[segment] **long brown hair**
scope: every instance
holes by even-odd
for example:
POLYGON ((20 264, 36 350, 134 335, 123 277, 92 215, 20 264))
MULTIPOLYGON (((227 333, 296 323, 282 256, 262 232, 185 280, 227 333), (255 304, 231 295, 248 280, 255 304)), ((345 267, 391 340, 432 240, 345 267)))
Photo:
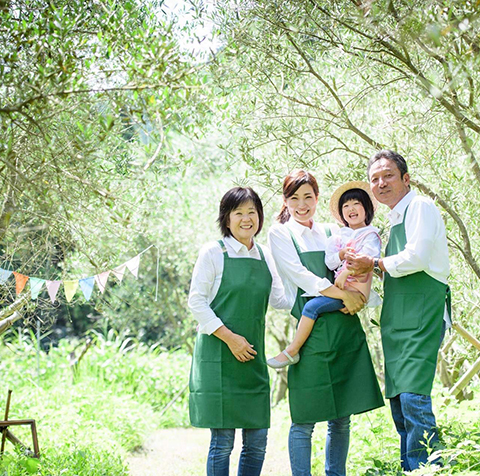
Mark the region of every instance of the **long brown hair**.
MULTIPOLYGON (((309 184, 313 189, 315 196, 319 197, 319 190, 317 182, 313 175, 303 170, 294 170, 285 177, 283 184, 283 198, 286 199, 292 196, 303 184, 309 184)), ((289 220, 290 216, 287 206, 283 203, 281 210, 277 218, 278 221, 283 224, 289 220)))

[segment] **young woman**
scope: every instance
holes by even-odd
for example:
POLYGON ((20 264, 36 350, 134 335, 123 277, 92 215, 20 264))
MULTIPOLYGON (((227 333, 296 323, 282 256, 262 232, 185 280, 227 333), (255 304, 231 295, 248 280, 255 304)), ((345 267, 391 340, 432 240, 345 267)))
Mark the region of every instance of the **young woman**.
POLYGON ((293 476, 311 475, 311 439, 315 422, 328 421, 325 471, 327 476, 341 476, 346 474, 346 461, 348 452, 350 415, 368 411, 383 405, 383 401, 374 371, 365 336, 359 320, 355 313, 363 306, 365 299, 361 293, 342 290, 332 285, 333 273, 325 266, 325 250, 327 239, 331 233, 331 227, 316 224, 313 219, 318 201, 318 186, 315 178, 307 172, 301 170, 290 173, 284 180, 283 189, 284 204, 278 218, 280 223, 273 226, 269 231, 269 244, 292 307, 291 312, 297 319, 301 318, 303 308, 308 299, 301 295, 322 295, 343 300, 345 313, 339 311, 323 314, 321 319, 316 322, 311 334, 300 351, 301 358, 298 364, 290 366, 288 378, 290 411, 292 422, 289 438, 290 459, 293 476))
MULTIPOLYGON (((326 244, 325 257, 325 263, 329 269, 335 271, 335 286, 342 289, 361 292, 370 307, 381 304, 381 300, 374 291, 370 300, 373 272, 364 275, 352 276, 352 272, 346 268, 345 253, 350 252, 365 254, 379 258, 381 251, 381 241, 378 230, 371 225, 377 201, 371 195, 369 183, 357 181, 343 184, 333 193, 330 202, 330 210, 335 219, 345 225, 329 237, 326 244)), ((309 300, 305 305, 293 341, 279 354, 275 357, 267 360, 267 365, 277 369, 299 362, 299 351, 309 336, 318 317, 324 313, 338 311, 345 307, 342 300, 320 295, 309 300)))
POLYGON ((242 428, 243 448, 240 456, 238 476, 255 476, 260 475, 264 459, 270 418, 269 379, 264 352, 265 318, 268 303, 277 308, 287 309, 289 304, 269 250, 256 244, 253 239, 263 228, 263 208, 259 196, 250 188, 237 187, 228 191, 221 200, 218 221, 223 239, 203 245, 193 272, 189 301, 189 307, 200 325, 195 345, 190 380, 190 418, 193 426, 211 429, 211 440, 207 463, 207 476, 228 476, 230 456, 233 447, 236 428, 242 428))

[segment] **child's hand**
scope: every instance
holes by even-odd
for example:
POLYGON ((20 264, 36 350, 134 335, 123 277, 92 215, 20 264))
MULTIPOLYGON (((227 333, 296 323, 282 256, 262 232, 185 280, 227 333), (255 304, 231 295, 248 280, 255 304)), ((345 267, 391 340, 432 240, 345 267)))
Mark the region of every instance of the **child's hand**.
POLYGON ((343 290, 345 286, 346 281, 348 276, 349 275, 345 273, 341 273, 335 280, 335 286, 343 290))
POLYGON ((339 252, 339 257, 341 261, 345 260, 345 257, 346 253, 352 254, 356 253, 355 252, 354 248, 350 247, 344 247, 346 248, 342 248, 339 252))

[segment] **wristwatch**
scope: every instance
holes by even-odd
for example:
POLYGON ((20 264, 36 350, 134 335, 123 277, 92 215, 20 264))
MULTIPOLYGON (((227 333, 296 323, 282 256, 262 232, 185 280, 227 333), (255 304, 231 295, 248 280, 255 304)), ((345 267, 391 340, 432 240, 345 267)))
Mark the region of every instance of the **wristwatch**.
POLYGON ((374 263, 373 271, 375 274, 380 275, 382 274, 382 271, 380 267, 379 266, 379 258, 374 258, 373 265, 374 263))

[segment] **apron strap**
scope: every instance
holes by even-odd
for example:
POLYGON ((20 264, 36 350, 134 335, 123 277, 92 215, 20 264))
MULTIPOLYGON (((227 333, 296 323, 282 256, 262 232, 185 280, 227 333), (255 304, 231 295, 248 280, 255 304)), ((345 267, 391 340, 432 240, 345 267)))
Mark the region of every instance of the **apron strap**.
POLYGON ((298 255, 301 256, 301 251, 297 241, 296 240, 292 231, 289 228, 288 232, 289 231, 291 238, 293 242, 293 243, 298 255))
POLYGON ((228 255, 227 250, 224 243, 222 239, 219 239, 218 242, 219 243, 223 253, 228 255))
POLYGON ((261 258, 261 260, 265 261, 265 258, 264 253, 260 245, 258 244, 256 244, 258 250, 261 258))
POLYGON ((324 230, 326 234, 326 235, 328 239, 331 235, 331 230, 329 226, 328 225, 324 225, 324 230))

